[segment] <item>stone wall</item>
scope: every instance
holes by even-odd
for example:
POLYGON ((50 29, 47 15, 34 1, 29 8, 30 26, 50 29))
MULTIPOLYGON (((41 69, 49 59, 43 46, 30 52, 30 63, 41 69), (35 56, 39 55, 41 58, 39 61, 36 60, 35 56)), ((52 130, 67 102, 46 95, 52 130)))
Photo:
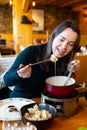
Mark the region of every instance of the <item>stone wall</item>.
POLYGON ((6 5, 0 5, 0 33, 12 33, 13 31, 12 17, 12 9, 10 5, 8 4, 6 5))
MULTIPOLYGON (((75 20, 78 24, 79 20, 79 14, 78 12, 74 12, 69 8, 59 8, 52 6, 47 7, 49 6, 38 6, 37 8, 37 6, 34 8, 39 9, 43 9, 44 11, 44 31, 42 33, 46 32, 46 30, 48 30, 50 34, 54 28, 62 21, 68 18, 75 20)), ((0 5, 0 33, 9 33, 13 32, 12 16, 12 9, 10 5, 8 4, 6 5, 0 5)))
POLYGON ((58 8, 54 6, 48 6, 50 7, 46 6, 37 6, 34 8, 39 9, 43 9, 44 11, 44 33, 47 29, 48 30, 50 34, 54 28, 61 22, 66 19, 70 19, 74 20, 78 25, 79 21, 79 12, 73 12, 71 8, 58 8))

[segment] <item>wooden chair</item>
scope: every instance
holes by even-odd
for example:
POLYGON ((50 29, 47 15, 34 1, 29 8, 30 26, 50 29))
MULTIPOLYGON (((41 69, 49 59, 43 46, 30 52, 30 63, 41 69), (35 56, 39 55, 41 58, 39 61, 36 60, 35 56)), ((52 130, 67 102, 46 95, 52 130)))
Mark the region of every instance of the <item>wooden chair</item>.
POLYGON ((87 83, 87 55, 77 55, 76 54, 75 59, 79 59, 80 61, 80 68, 76 73, 76 83, 78 84, 85 83, 83 82, 87 83))

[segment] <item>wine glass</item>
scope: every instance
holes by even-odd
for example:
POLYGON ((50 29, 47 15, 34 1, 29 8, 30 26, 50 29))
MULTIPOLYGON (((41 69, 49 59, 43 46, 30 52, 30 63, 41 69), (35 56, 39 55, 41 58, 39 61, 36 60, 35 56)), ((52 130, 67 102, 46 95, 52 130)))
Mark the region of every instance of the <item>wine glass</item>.
POLYGON ((6 119, 4 120, 3 121, 2 126, 2 130, 37 130, 37 128, 29 122, 28 122, 24 124, 21 120, 19 121, 20 120, 14 121, 10 121, 6 119))
POLYGON ((9 120, 3 120, 3 123, 2 123, 2 130, 26 130, 26 129, 24 129, 24 127, 23 127, 24 125, 23 124, 22 121, 9 121, 9 120), (23 128, 23 129, 22 128, 23 128))

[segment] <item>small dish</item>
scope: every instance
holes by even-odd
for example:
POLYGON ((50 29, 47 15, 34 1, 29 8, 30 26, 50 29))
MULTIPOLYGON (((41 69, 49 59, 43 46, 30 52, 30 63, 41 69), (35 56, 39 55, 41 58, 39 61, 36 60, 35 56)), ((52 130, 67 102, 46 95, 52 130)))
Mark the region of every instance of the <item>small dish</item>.
POLYGON ((21 117, 23 122, 26 123, 26 122, 30 122, 34 125, 35 125, 38 130, 44 129, 48 128, 50 124, 56 115, 57 113, 57 111, 55 107, 49 104, 45 103, 31 103, 33 104, 24 105, 20 110, 21 117), (29 108, 33 108, 36 104, 39 106, 40 111, 47 110, 51 115, 51 117, 47 119, 43 120, 39 120, 29 119, 25 118, 25 113, 27 113, 29 108))

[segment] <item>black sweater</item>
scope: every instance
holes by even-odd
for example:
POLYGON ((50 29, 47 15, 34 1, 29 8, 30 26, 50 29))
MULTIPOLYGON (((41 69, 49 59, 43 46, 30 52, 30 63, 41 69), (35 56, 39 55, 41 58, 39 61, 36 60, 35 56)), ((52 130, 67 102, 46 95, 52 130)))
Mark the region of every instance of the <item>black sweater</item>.
MULTIPOLYGON (((50 61, 49 60, 50 70, 47 72, 45 72, 45 71, 41 69, 40 65, 38 65, 32 66, 32 73, 30 78, 26 78, 24 79, 19 77, 17 73, 18 72, 9 72, 9 70, 13 69, 18 68, 20 64, 22 64, 26 65, 30 63, 34 63, 36 62, 36 58, 37 48, 39 46, 32 46, 28 47, 19 54, 11 67, 7 72, 4 77, 4 81, 6 86, 14 86, 15 84, 15 87, 13 91, 11 92, 10 97, 15 97, 32 98, 41 96, 41 92, 44 88, 45 86, 45 82, 46 78, 50 77, 55 75, 55 70, 54 63, 50 61)), ((61 65, 58 59, 57 63, 58 69, 59 67, 57 74, 57 75, 61 75, 60 71, 61 73, 62 69, 61 71, 61 65)))
MULTIPOLYGON (((28 78, 24 79, 19 77, 17 73, 18 72, 9 72, 9 69, 8 71, 5 75, 4 77, 4 81, 6 86, 14 86, 15 84, 15 87, 13 91, 11 92, 10 97, 17 97, 30 98, 37 97, 41 96, 41 92, 42 90, 45 86, 45 79, 51 75, 53 74, 54 76, 54 69, 51 69, 52 71, 47 73, 42 70, 40 66, 41 65, 36 65, 32 67, 32 73, 30 78, 28 78)), ((37 46, 31 46, 29 47, 28 47, 20 53, 17 57, 15 61, 11 67, 10 70, 13 69, 18 68, 20 64, 22 64, 26 65, 30 63, 35 63, 36 61, 36 55, 35 57, 37 46)), ((53 67, 54 68, 54 64, 53 67)))

